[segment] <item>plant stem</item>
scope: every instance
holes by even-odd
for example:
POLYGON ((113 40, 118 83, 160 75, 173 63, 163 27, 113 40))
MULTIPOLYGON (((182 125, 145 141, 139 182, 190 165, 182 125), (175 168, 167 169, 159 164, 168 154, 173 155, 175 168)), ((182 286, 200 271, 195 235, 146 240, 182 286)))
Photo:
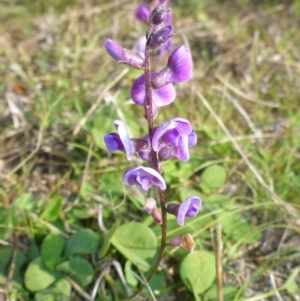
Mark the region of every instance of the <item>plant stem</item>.
MULTIPOLYGON (((151 153, 151 158, 150 167, 154 169, 160 173, 159 162, 157 154, 152 147, 152 140, 154 125, 153 106, 154 106, 153 102, 152 93, 151 81, 150 60, 150 51, 146 45, 145 52, 144 70, 145 82, 145 92, 146 96, 145 111, 145 116, 147 120, 148 124, 148 129, 150 141, 151 153)), ((161 210, 162 219, 161 230, 162 231, 160 248, 157 259, 153 268, 150 274, 147 278, 147 282, 149 282, 155 274, 159 266, 163 256, 166 245, 167 227, 167 214, 164 196, 162 189, 157 188, 161 210)), ((138 290, 135 294, 129 297, 130 300, 142 291, 141 290, 145 287, 144 283, 138 290)))

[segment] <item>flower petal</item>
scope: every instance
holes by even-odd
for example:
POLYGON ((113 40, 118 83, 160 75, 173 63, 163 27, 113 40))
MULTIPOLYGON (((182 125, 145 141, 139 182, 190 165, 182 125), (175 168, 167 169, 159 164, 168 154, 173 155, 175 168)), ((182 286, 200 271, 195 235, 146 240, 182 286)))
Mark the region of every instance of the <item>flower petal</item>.
POLYGON ((146 105, 145 104, 145 82, 144 75, 141 76, 135 80, 131 88, 131 97, 135 104, 142 106, 146 105))
POLYGON ((166 189, 166 185, 164 180, 160 174, 155 170, 154 169, 141 166, 140 166, 129 169, 125 174, 124 177, 124 181, 125 185, 130 185, 128 186, 136 185, 141 186, 144 191, 147 191, 150 187, 154 186, 160 188, 161 190, 165 190, 166 189))
POLYGON ((114 123, 115 126, 118 132, 120 138, 123 144, 128 161, 129 160, 131 160, 134 152, 128 133, 123 122, 119 120, 115 120, 114 123))
POLYGON ((193 66, 191 54, 189 50, 186 46, 181 46, 181 47, 174 49, 170 56, 168 60, 168 67, 171 69, 170 78, 169 77, 170 82, 184 82, 189 80, 192 76, 192 72, 193 66))
POLYGON ((110 133, 104 137, 104 141, 108 150, 111 152, 121 151, 125 151, 123 144, 118 134, 114 133, 110 133))
POLYGON ((173 84, 169 84, 161 88, 154 90, 153 91, 153 99, 155 103, 158 107, 160 107, 168 105, 174 101, 176 96, 176 92, 174 87, 173 84))
POLYGON ((125 56, 125 51, 123 47, 113 41, 109 39, 107 40, 106 40, 104 45, 105 45, 106 50, 112 58, 113 58, 117 61, 123 61, 126 59, 125 56))
POLYGON ((191 130, 193 131, 189 134, 188 139, 188 147, 192 147, 196 145, 197 143, 197 133, 196 135, 195 131, 191 130))
POLYGON ((191 133, 192 129, 190 124, 187 120, 179 118, 174 118, 164 123, 155 130, 152 140, 152 146, 155 151, 157 152, 160 141, 166 132, 170 130, 177 129, 180 134, 183 135, 187 135, 191 133))
POLYGON ((191 201, 192 200, 188 199, 184 201, 179 207, 177 216, 176 220, 177 218, 177 223, 181 226, 183 226, 187 211, 188 211, 191 201))
MULTIPOLYGON (((153 100, 157 107, 165 106, 173 102, 176 96, 176 92, 174 87, 171 83, 161 88, 154 90, 152 90, 153 100)), ((134 81, 134 82, 131 89, 131 97, 135 104, 142 106, 144 106, 146 101, 145 86, 145 79, 144 75, 142 75, 134 81)))
POLYGON ((177 221, 180 226, 183 226, 184 224, 184 219, 187 217, 195 217, 198 213, 200 209, 201 205, 201 200, 199 197, 193 196, 188 198, 179 206, 177 217, 177 221))

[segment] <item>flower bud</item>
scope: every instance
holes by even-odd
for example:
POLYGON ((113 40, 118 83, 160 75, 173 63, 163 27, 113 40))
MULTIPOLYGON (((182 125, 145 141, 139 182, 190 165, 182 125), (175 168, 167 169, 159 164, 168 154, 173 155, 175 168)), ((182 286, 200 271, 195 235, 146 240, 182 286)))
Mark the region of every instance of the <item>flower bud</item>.
POLYGON ((105 41, 105 47, 110 56, 118 62, 121 63, 125 64, 132 67, 136 69, 144 69, 144 58, 143 58, 139 55, 129 50, 124 48, 113 41, 109 39, 105 41))
POLYGON ((141 209, 144 211, 148 213, 149 214, 151 214, 155 222, 160 225, 162 224, 162 217, 160 212, 157 207, 156 202, 156 200, 152 198, 147 198, 145 206, 141 209))
POLYGON ((164 22, 166 18, 169 11, 169 10, 170 9, 166 10, 166 4, 161 4, 152 11, 150 15, 150 22, 155 25, 158 25, 164 22))
POLYGON ((171 25, 169 25, 164 27, 150 36, 148 41, 147 43, 147 47, 151 49, 155 49, 162 45, 164 43, 171 37, 173 36, 173 26, 171 25))

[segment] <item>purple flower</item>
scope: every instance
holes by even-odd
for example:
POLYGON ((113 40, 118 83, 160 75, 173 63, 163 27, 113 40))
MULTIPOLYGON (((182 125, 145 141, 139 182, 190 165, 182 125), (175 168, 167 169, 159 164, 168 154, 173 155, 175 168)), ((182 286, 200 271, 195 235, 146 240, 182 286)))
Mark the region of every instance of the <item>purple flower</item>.
POLYGON ((140 166, 129 169, 125 174, 124 177, 124 181, 125 185, 131 186, 136 185, 141 186, 144 191, 148 191, 152 186, 156 187, 162 190, 166 190, 166 185, 164 180, 160 174, 155 170, 151 168, 147 167, 140 166))
POLYGON ((130 139, 130 138, 123 122, 118 120, 114 121, 115 128, 116 128, 118 132, 118 134, 114 133, 109 134, 104 137, 104 141, 106 145, 108 150, 111 152, 121 151, 125 152, 128 160, 131 160, 134 152, 139 151, 141 151, 148 148, 148 143, 146 140, 142 139, 130 139))
POLYGON ((152 138, 152 146, 154 151, 158 152, 158 157, 164 161, 176 157, 182 161, 189 161, 189 153, 188 148, 196 145, 197 141, 197 137, 190 124, 187 120, 179 118, 174 118, 164 123, 156 129, 152 138))
POLYGON ((135 15, 137 19, 143 22, 148 23, 149 21, 150 15, 150 11, 149 7, 145 4, 141 4, 136 10, 135 15))
MULTIPOLYGON (((168 84, 158 89, 152 90, 153 96, 153 101, 157 107, 165 106, 173 102, 176 96, 176 93, 173 85, 172 84, 168 84)), ((135 80, 131 89, 131 97, 135 104, 142 106, 146 105, 145 104, 146 97, 145 96, 145 78, 143 74, 142 76, 141 76, 135 80)))
POLYGON ((188 198, 184 201, 184 202, 179 205, 180 204, 174 204, 172 203, 167 205, 167 212, 176 216, 177 222, 180 226, 184 226, 184 221, 186 217, 195 217, 198 213, 201 207, 201 200, 199 197, 193 196, 188 198))
POLYGON ((144 62, 144 58, 137 54, 129 50, 124 48, 113 41, 109 39, 105 41, 105 47, 110 56, 118 62, 121 63, 128 65, 136 69, 143 69, 144 62))
MULTIPOLYGON (((152 90, 154 102, 157 107, 165 106, 173 102, 175 98, 176 94, 175 90, 172 83, 178 82, 182 82, 186 81, 190 79, 192 75, 192 57, 187 47, 183 46, 173 50, 173 51, 169 58, 167 67, 160 71, 151 74, 151 83, 153 90, 152 90)), ((138 105, 145 106, 145 83, 144 74, 137 79, 135 81, 131 89, 131 96, 134 102, 138 105)))
POLYGON ((192 76, 192 72, 193 66, 191 54, 189 50, 186 46, 181 46, 181 47, 174 49, 171 54, 168 60, 167 66, 162 70, 158 72, 151 73, 151 83, 153 88, 156 89, 164 86, 170 83, 175 83, 188 81, 192 76))

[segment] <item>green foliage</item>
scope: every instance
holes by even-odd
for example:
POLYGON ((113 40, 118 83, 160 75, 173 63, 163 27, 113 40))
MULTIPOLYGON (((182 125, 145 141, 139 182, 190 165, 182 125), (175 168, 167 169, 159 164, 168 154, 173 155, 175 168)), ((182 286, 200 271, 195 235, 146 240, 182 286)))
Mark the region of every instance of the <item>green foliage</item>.
POLYGON ((214 192, 218 190, 225 184, 226 180, 226 171, 222 166, 216 165, 214 165, 209 167, 204 170, 201 176, 201 188, 204 192, 209 193, 214 192))
POLYGON ((56 196, 52 198, 51 199, 51 200, 43 211, 40 217, 43 219, 50 221, 54 221, 58 219, 59 218, 62 207, 62 196, 56 196))
POLYGON ((64 259, 62 255, 63 255, 63 251, 65 246, 65 240, 61 235, 57 234, 49 234, 44 240, 41 246, 41 256, 43 260, 43 262, 48 269, 53 271, 57 265, 63 261, 64 259))
POLYGON ((27 289, 32 292, 36 292, 45 289, 55 281, 58 279, 58 274, 47 269, 43 262, 42 258, 40 257, 35 259, 29 264, 29 265, 26 271, 25 276, 25 284, 27 289))
POLYGON ((141 269, 145 271, 150 269, 149 260, 153 259, 156 252, 157 246, 157 241, 155 236, 152 230, 144 225, 140 223, 133 222, 131 223, 125 224, 116 229, 111 239, 111 242, 117 250, 125 256, 129 260, 135 265, 136 265, 141 269))
POLYGON ((67 242, 65 252, 65 257, 70 257, 71 255, 78 254, 84 254, 82 255, 96 253, 99 248, 100 244, 100 240, 98 235, 93 231, 89 229, 82 229, 73 235, 67 242))
POLYGON ((71 286, 69 282, 67 280, 63 279, 59 279, 48 288, 37 292, 34 297, 35 301, 66 301, 70 300, 71 292, 71 286))
POLYGON ((200 294, 207 290, 212 284, 215 279, 215 259, 214 254, 210 253, 206 251, 195 251, 187 256, 182 262, 180 266, 180 276, 182 280, 185 284, 187 288, 195 294, 200 294))
POLYGON ((56 267, 56 270, 73 278, 80 286, 84 286, 88 285, 91 281, 94 275, 94 271, 93 267, 90 262, 82 258, 78 257, 74 257, 67 261, 60 264, 56 267))

